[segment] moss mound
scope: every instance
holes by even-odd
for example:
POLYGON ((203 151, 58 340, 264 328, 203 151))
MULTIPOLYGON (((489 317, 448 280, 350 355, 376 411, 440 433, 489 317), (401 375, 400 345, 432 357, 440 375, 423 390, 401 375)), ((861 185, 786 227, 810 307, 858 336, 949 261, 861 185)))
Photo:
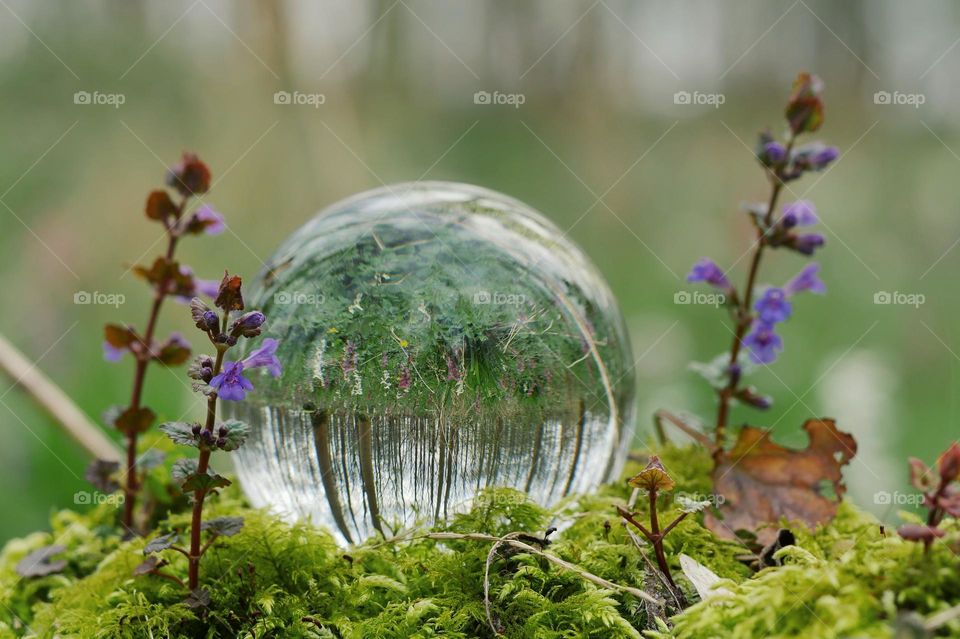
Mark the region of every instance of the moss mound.
MULTIPOLYGON (((492 637, 484 605, 484 571, 491 543, 467 539, 430 539, 420 530, 389 541, 378 538, 348 549, 338 548, 327 533, 307 525, 290 525, 245 506, 238 494, 228 491, 213 502, 206 517, 242 513, 247 522, 241 534, 220 540, 203 560, 201 580, 211 596, 208 606, 191 608, 180 585, 154 576, 133 576, 133 570, 143 559, 144 539, 122 541, 114 525, 115 509, 103 506, 83 514, 67 511, 53 515, 51 531, 11 541, 0 555, 0 637, 312 637, 353 638, 492 637), (23 579, 16 572, 16 564, 30 552, 54 542, 65 547, 66 568, 57 574, 23 579)), ((836 521, 812 534, 795 529, 798 544, 778 552, 783 564, 755 574, 736 558, 745 552, 740 544, 718 541, 692 516, 667 537, 667 550, 675 574, 694 602, 698 596, 681 575, 678 557, 684 552, 723 577, 725 590, 673 617, 673 629, 647 630, 646 607, 629 593, 604 589, 537 556, 502 548, 490 570, 491 611, 504 636, 529 638, 592 637, 891 637, 912 624, 906 613, 928 615, 960 602, 960 576, 950 539, 958 536, 955 528, 925 556, 921 547, 882 533, 876 521, 845 503, 836 521)), ((551 513, 529 503, 522 494, 503 489, 482 493, 473 510, 434 530, 499 536, 518 531, 540 538, 548 526, 560 527, 546 551, 621 586, 644 587, 646 561, 611 514, 630 494, 623 484, 569 500, 551 513)), ((669 448, 661 453, 682 491, 707 493, 710 460, 698 450, 669 448)), ((187 564, 182 556, 168 552, 171 572, 184 576, 187 564)), ((158 532, 185 526, 186 514, 171 514, 158 532)), ((960 621, 940 626, 939 635, 960 636, 960 621)))

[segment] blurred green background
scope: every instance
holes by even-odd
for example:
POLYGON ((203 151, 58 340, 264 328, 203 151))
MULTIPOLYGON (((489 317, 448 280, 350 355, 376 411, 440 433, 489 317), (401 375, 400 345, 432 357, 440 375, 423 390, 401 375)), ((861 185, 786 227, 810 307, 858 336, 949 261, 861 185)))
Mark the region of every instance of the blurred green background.
MULTIPOLYGON (((779 131, 783 104, 797 70, 816 71, 826 83, 827 120, 819 136, 845 153, 832 169, 791 186, 818 206, 828 243, 820 258, 830 295, 800 299, 783 333, 787 351, 754 381, 777 401, 767 414, 738 409, 732 421, 774 426, 783 444, 805 445, 801 422, 811 415, 831 415, 860 441, 860 453, 846 473, 855 500, 892 522, 898 505, 875 504, 876 491, 905 491, 906 455, 931 459, 956 436, 960 248, 958 91, 960 7, 951 2, 763 2, 570 0, 443 2, 439 0, 117 2, 0 0, 0 204, 0 330, 93 416, 128 397, 132 363, 108 364, 101 359, 101 324, 110 321, 144 323, 149 292, 125 270, 160 251, 160 230, 143 219, 142 201, 184 149, 196 150, 211 166, 216 184, 207 199, 227 216, 231 231, 217 238, 185 239, 179 253, 202 277, 215 277, 223 268, 253 276, 278 243, 322 207, 355 192, 397 181, 440 179, 476 183, 510 194, 543 211, 593 258, 622 302, 638 360, 640 441, 654 409, 686 410, 712 420, 714 399, 687 367, 690 360, 707 360, 730 345, 724 314, 710 307, 673 303, 691 262, 707 254, 725 265, 740 259, 735 278, 741 283, 752 233, 739 205, 766 197, 767 185, 750 152, 757 130, 768 125, 779 131), (123 294, 127 302, 119 307, 74 304, 78 291, 123 294), (923 305, 877 305, 873 296, 881 291, 924 295, 923 305), (674 103, 680 91, 724 96, 721 106, 674 103), (123 95, 123 105, 75 103, 74 95, 81 92, 123 95), (522 95, 522 105, 476 103, 477 91, 522 95), (323 104, 276 104, 276 91, 323 96, 323 104)), ((51 509, 72 506, 87 460, 47 417, 4 378, 0 387, 0 476, 5 516, 0 519, 0 540, 44 526, 51 509)), ((167 418, 179 416, 191 400, 181 372, 152 368, 147 378, 146 402, 167 418)), ((765 263, 761 281, 781 284, 805 263, 795 255, 776 252, 765 263)), ((169 305, 160 332, 190 328, 185 308, 169 305)))

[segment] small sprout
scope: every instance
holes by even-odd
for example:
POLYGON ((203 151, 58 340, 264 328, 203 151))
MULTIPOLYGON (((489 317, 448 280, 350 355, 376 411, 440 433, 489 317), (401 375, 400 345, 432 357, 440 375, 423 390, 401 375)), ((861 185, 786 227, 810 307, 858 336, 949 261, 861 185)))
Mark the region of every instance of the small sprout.
POLYGON ((194 588, 186 598, 184 602, 188 607, 194 610, 208 608, 211 603, 211 598, 208 590, 204 589, 194 588))
POLYGON ((166 560, 161 560, 155 556, 150 556, 134 568, 133 574, 136 576, 141 576, 153 573, 162 566, 166 564, 166 560))
POLYGON ((638 529, 641 533, 653 546, 658 568, 675 591, 677 587, 672 578, 663 546, 663 540, 670 531, 693 511, 684 511, 669 524, 661 530, 657 511, 657 496, 660 491, 668 491, 674 489, 675 483, 665 469, 657 456, 651 456, 647 465, 640 473, 628 480, 629 484, 637 488, 647 491, 649 497, 650 511, 649 529, 637 520, 631 512, 618 505, 617 510, 621 518, 638 529))
POLYGON ((21 577, 26 578, 45 576, 63 571, 67 565, 67 561, 62 559, 51 562, 52 557, 61 553, 66 550, 65 546, 57 544, 38 549, 30 553, 17 564, 15 569, 17 574, 21 577))

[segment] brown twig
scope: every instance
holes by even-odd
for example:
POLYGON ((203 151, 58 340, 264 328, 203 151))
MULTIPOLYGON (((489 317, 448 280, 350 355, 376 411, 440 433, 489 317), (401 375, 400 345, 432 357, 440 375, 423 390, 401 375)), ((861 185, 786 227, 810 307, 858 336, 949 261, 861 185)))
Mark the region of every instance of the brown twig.
POLYGON ((705 434, 695 429, 681 418, 666 410, 661 409, 654 412, 654 423, 657 434, 661 444, 665 443, 666 439, 663 427, 663 421, 667 421, 689 436, 704 447, 711 451, 715 449, 715 443, 705 434))
POLYGON ((32 363, 10 342, 0 335, 0 369, 7 373, 14 381, 14 385, 20 387, 43 409, 78 443, 95 458, 111 461, 120 461, 121 454, 118 448, 74 402, 60 388, 32 363))

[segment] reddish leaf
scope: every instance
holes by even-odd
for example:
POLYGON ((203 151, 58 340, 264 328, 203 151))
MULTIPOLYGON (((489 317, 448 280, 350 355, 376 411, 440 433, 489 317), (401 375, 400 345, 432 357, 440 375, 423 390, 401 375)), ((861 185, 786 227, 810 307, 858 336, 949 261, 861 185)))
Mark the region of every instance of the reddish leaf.
POLYGON ((142 433, 149 429, 156 417, 155 413, 151 409, 144 407, 135 410, 131 408, 124 410, 116 419, 114 423, 117 429, 124 433, 131 433, 129 432, 142 433))
POLYGON ((241 276, 230 276, 226 271, 224 277, 220 284, 219 291, 214 303, 218 307, 228 312, 235 310, 243 310, 244 303, 241 291, 242 281, 241 276))
POLYGON ((712 474, 715 492, 723 496, 724 500, 719 510, 723 520, 707 512, 706 525, 722 538, 733 539, 737 530, 755 530, 761 543, 767 543, 777 534, 774 526, 758 529, 762 524, 776 524, 781 518, 804 523, 811 527, 831 520, 836 512, 837 505, 844 492, 841 469, 856 454, 856 442, 852 436, 837 429, 833 419, 810 419, 803 426, 810 438, 808 448, 801 450, 790 449, 772 442, 769 430, 746 426, 741 430, 737 441, 730 451, 719 450, 714 454, 715 466, 712 474), (823 485, 832 485, 833 496, 823 494, 823 485))
POLYGON ((945 532, 937 528, 921 524, 907 524, 902 526, 898 530, 898 534, 905 540, 922 542, 928 544, 940 537, 944 536, 945 532))
POLYGON ((115 348, 127 348, 132 343, 138 339, 135 333, 131 328, 115 324, 107 324, 104 328, 105 341, 115 348))
POLYGON ((909 458, 909 476, 911 484, 921 492, 926 492, 936 488, 936 473, 920 460, 916 458, 909 458))
POLYGON ((794 134, 817 131, 824 120, 823 105, 820 96, 822 89, 822 81, 816 76, 805 72, 799 74, 794 82, 793 89, 786 108, 785 115, 794 134))
POLYGON ((145 211, 148 218, 155 220, 162 221, 171 216, 176 216, 178 212, 178 208, 171 199, 166 191, 160 190, 155 190, 150 193, 147 200, 145 211))
POLYGON ((941 479, 945 483, 957 480, 960 476, 960 446, 955 441, 938 459, 937 464, 941 479))

